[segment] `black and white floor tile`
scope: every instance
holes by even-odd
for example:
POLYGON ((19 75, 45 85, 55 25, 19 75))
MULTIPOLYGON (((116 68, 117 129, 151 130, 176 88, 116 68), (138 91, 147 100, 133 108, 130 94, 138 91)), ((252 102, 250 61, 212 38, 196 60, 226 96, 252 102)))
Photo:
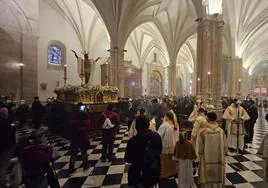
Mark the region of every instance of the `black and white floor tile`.
MULTIPOLYGON (((68 164, 70 157, 69 149, 70 145, 68 141, 64 139, 50 135, 48 138, 53 144, 58 155, 55 160, 55 165, 57 174, 60 184, 63 188, 76 188, 80 187, 87 188, 122 188, 127 187, 127 177, 128 167, 124 161, 124 154, 128 139, 127 127, 123 126, 116 138, 114 151, 117 157, 117 161, 103 163, 99 160, 101 156, 101 150, 102 146, 100 137, 92 140, 91 141, 91 145, 88 151, 88 160, 91 167, 88 171, 83 171, 81 157, 77 157, 77 161, 75 166, 77 170, 70 176, 68 172, 68 164)), ((263 181, 263 166, 264 162, 256 153, 259 146, 265 133, 268 132, 268 126, 264 119, 264 112, 260 112, 260 117, 255 127, 255 132, 253 144, 249 144, 249 148, 245 150, 243 154, 229 153, 226 157, 226 187, 231 188, 233 187, 238 188, 267 188, 268 184, 263 181)), ((170 188, 176 187, 175 180, 170 180, 162 184, 164 185, 160 187, 170 188)), ((29 130, 21 130, 20 134, 25 134, 29 130)), ((197 181, 197 177, 195 177, 196 183, 197 181)))

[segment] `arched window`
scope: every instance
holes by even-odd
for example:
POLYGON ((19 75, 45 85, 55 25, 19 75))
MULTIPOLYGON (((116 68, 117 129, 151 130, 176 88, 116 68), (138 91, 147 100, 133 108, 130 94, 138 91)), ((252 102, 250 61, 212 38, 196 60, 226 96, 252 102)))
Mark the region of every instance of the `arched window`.
POLYGON ((53 65, 61 66, 62 64, 62 52, 61 48, 57 45, 49 45, 48 50, 48 64, 53 65))
POLYGON ((66 62, 66 49, 64 45, 64 44, 59 41, 55 40, 51 41, 50 41, 48 45, 47 58, 47 59, 48 68, 58 69, 59 68, 63 68, 63 67, 66 62))

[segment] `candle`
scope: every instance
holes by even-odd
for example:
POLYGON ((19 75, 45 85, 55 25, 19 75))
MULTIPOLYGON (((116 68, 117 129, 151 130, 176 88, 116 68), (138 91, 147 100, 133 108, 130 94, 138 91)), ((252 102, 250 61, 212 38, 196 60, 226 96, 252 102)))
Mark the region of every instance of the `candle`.
POLYGON ((240 78, 238 81, 238 88, 239 94, 241 91, 241 84, 242 80, 240 78))
POLYGON ((211 83, 212 85, 211 78, 211 72, 209 70, 208 75, 208 92, 211 92, 211 83))
POLYGON ((199 78, 196 80, 198 81, 197 86, 198 94, 200 94, 200 87, 201 87, 200 83, 201 79, 199 78))
POLYGON ((64 78, 67 78, 67 64, 65 64, 64 67, 64 78))

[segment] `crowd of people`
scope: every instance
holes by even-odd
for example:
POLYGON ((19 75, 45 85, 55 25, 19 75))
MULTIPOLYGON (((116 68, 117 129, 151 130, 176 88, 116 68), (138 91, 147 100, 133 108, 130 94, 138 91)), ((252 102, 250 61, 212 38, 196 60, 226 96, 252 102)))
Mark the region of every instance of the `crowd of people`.
MULTIPOLYGON (((117 132, 122 124, 127 124, 129 131, 129 139, 125 153, 125 161, 130 165, 129 169, 128 180, 129 187, 152 187, 157 184, 161 185, 168 178, 177 176, 179 187, 188 188, 194 185, 193 175, 198 169, 198 176, 201 187, 222 187, 225 182, 225 156, 228 151, 242 153, 247 143, 252 142, 254 133, 254 126, 258 118, 258 110, 253 100, 249 99, 244 101, 222 97, 223 111, 223 124, 217 124, 218 117, 222 112, 207 111, 206 106, 194 97, 186 97, 180 98, 176 97, 148 98, 132 99, 127 98, 119 99, 119 103, 107 105, 107 110, 101 113, 96 124, 102 140, 101 162, 115 161, 116 157, 113 151, 117 132)), ((6 172, 11 158, 16 156, 20 162, 22 171, 22 181, 27 188, 46 187, 58 188, 59 184, 53 166, 53 157, 55 153, 52 146, 46 138, 45 131, 41 125, 47 125, 50 132, 66 137, 70 142, 70 150, 69 173, 72 174, 75 170, 76 155, 81 152, 84 171, 89 169, 87 150, 90 146, 89 135, 92 128, 92 120, 86 106, 81 103, 73 106, 66 110, 62 102, 49 98, 44 106, 37 96, 30 107, 22 100, 19 105, 13 104, 10 100, 2 98, 0 102, 1 145, 0 164, 0 188, 6 187, 6 172), (28 135, 16 140, 16 128, 21 128, 30 124, 34 130, 28 135), (60 125, 65 126, 65 134, 60 134, 63 130, 60 125), (12 124, 15 120, 19 123, 17 127, 12 124), (66 112, 72 112, 66 118, 66 112)), ((268 134, 264 140, 259 153, 265 157, 267 155, 268 134)), ((264 169, 268 169, 267 162, 264 169)))

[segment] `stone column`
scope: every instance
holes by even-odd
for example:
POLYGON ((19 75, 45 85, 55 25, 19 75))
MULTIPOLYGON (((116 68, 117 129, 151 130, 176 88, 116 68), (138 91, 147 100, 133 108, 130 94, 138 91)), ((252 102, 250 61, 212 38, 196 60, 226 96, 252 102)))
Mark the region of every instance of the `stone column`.
POLYGON ((118 87, 119 91, 119 97, 124 97, 124 52, 123 48, 113 47, 112 47, 110 51, 110 55, 111 59, 110 66, 109 83, 113 86, 114 86, 118 87))
POLYGON ((235 57, 234 59, 233 57, 229 63, 228 70, 228 85, 227 83, 228 89, 228 95, 232 97, 236 97, 240 98, 241 96, 242 86, 244 82, 243 77, 242 71, 243 67, 243 63, 241 58, 235 57), (239 84, 239 79, 242 82, 240 83, 239 84))
POLYGON ((198 20, 197 35, 197 79, 199 78, 200 80, 196 86, 196 91, 200 90, 200 96, 199 96, 208 108, 215 108, 212 109, 220 112, 222 107, 221 104, 221 80, 222 66, 223 56, 222 51, 223 41, 223 31, 224 23, 222 15, 214 15, 212 16, 206 15, 206 17, 198 20))
POLYGON ((37 37, 33 35, 23 34, 22 37, 22 49, 21 49, 23 53, 22 61, 25 66, 23 68, 22 80, 23 84, 22 86, 23 92, 22 90, 23 99, 28 100, 32 100, 33 97, 38 95, 38 90, 40 89, 38 85, 38 70, 37 63, 38 61, 37 56, 38 52, 37 54, 38 44, 37 46, 38 37, 37 37))
POLYGON ((251 80, 247 69, 243 68, 242 67, 242 72, 243 76, 242 74, 241 87, 241 92, 242 96, 246 96, 250 94, 251 94, 251 80))
POLYGON ((168 91, 169 89, 168 95, 170 96, 174 96, 178 95, 176 93, 176 65, 175 63, 171 63, 169 67, 168 68, 168 91))
POLYGON ((211 92, 216 96, 214 97, 215 101, 215 106, 218 110, 222 111, 222 105, 221 101, 222 91, 222 72, 223 56, 223 52, 222 54, 223 48, 223 35, 224 21, 222 20, 216 20, 218 21, 214 21, 215 37, 215 42, 213 43, 214 55, 214 60, 212 64, 212 91, 216 91, 215 92, 211 92))

